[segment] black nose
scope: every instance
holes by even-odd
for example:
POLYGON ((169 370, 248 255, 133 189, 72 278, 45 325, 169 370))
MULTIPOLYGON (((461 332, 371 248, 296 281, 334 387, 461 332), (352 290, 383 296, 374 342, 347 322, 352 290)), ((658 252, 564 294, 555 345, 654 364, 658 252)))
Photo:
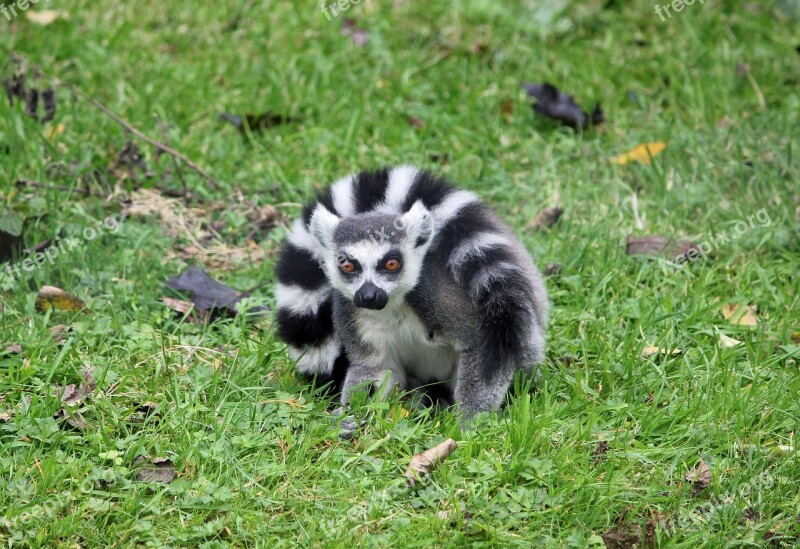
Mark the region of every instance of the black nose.
POLYGON ((370 282, 366 282, 356 293, 353 300, 356 306, 364 308, 378 310, 384 308, 388 300, 388 296, 385 291, 370 282))

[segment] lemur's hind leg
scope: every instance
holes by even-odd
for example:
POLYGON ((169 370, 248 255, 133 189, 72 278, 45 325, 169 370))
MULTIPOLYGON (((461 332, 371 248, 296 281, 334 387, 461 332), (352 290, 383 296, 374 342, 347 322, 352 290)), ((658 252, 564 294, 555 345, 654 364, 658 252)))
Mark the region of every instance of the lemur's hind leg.
POLYGON ((485 376, 486 368, 481 366, 482 354, 480 349, 472 349, 462 352, 457 371, 457 377, 454 394, 456 402, 460 403, 464 417, 469 418, 480 412, 497 410, 501 407, 508 392, 513 383, 515 372, 514 365, 508 365, 493 370, 490 376, 485 376))

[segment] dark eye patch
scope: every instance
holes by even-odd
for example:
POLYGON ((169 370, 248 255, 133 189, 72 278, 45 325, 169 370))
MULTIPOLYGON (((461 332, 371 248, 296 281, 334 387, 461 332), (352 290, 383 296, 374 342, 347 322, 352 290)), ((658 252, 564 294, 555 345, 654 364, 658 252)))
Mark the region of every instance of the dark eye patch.
POLYGON ((399 250, 390 250, 378 263, 376 267, 378 271, 390 274, 396 274, 402 270, 403 264, 403 256, 399 250), (393 271, 386 268, 386 263, 393 259, 399 261, 399 267, 393 271))

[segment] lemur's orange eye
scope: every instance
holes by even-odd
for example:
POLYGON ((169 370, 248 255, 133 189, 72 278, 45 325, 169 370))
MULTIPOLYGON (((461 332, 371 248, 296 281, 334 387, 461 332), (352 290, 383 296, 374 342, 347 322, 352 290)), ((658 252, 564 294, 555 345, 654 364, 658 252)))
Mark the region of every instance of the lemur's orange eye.
POLYGON ((351 262, 349 260, 345 260, 340 264, 340 268, 346 273, 352 273, 355 269, 355 265, 351 262))
POLYGON ((387 271, 393 272, 398 270, 400 266, 400 262, 396 259, 390 259, 386 261, 384 266, 387 271))

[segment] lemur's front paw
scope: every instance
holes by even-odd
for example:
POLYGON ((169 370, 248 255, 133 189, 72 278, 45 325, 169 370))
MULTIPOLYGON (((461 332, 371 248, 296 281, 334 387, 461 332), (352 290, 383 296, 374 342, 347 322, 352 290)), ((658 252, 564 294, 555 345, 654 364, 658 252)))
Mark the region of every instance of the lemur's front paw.
POLYGON ((364 421, 359 421, 355 416, 351 415, 343 417, 345 411, 344 407, 338 407, 333 413, 334 417, 336 417, 338 422, 341 416, 340 425, 339 437, 344 440, 350 440, 354 437, 358 430, 364 423, 364 421))

